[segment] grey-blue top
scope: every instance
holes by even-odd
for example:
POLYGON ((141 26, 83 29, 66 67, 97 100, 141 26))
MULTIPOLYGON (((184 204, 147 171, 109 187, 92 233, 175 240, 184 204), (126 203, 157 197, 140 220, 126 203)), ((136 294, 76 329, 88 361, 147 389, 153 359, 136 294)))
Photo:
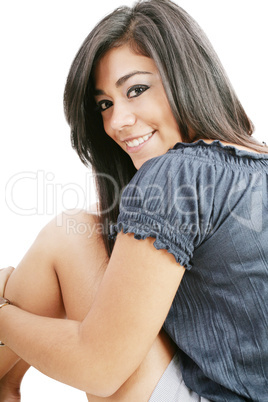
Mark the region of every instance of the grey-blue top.
POLYGON ((164 248, 174 255, 177 261, 187 269, 164 324, 164 328, 177 344, 181 352, 182 373, 186 385, 200 395, 214 401, 268 401, 268 155, 239 150, 230 146, 224 146, 218 141, 208 144, 201 140, 192 144, 179 143, 164 155, 149 160, 142 165, 122 194, 118 223, 110 228, 113 237, 121 230, 134 233, 136 239, 143 239, 149 236, 156 238, 154 245, 157 249, 164 248))

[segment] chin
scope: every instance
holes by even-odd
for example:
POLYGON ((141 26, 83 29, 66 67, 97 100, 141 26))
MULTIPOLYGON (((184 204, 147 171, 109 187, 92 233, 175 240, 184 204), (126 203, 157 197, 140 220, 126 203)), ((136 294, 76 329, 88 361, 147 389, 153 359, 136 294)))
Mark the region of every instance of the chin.
POLYGON ((142 165, 150 159, 152 158, 146 158, 142 160, 141 160, 137 162, 137 160, 135 163, 133 162, 134 165, 137 170, 139 170, 139 167, 140 169, 142 165))
POLYGON ((147 159, 144 160, 137 161, 133 161, 132 159, 133 164, 138 171, 139 169, 143 164, 144 163, 145 163, 147 159))

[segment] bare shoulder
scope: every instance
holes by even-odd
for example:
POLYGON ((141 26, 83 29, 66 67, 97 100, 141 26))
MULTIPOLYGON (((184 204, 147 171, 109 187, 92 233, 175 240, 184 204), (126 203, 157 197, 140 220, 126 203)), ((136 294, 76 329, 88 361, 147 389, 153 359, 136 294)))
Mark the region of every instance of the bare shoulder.
POLYGON ((221 141, 224 146, 233 146, 233 147, 238 149, 240 150, 247 151, 253 153, 260 154, 262 153, 249 147, 244 146, 232 143, 225 142, 221 141))
MULTIPOLYGON (((223 146, 231 146, 240 150, 247 151, 252 153, 261 154, 262 152, 251 148, 246 146, 240 145, 233 143, 224 141, 220 141, 223 146)), ((215 140, 204 139, 202 140, 208 144, 210 144, 215 140)))

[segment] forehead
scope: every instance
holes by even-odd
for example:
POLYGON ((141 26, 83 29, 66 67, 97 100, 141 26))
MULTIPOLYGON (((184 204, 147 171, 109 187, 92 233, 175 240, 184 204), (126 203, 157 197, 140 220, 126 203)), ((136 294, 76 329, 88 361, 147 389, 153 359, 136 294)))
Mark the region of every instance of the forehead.
POLYGON ((116 82, 122 77, 128 74, 133 71, 146 71, 152 73, 158 73, 158 71, 154 61, 150 58, 133 52, 126 44, 117 48, 113 48, 106 53, 98 62, 95 69, 94 74, 95 86, 100 87, 106 83, 116 82))

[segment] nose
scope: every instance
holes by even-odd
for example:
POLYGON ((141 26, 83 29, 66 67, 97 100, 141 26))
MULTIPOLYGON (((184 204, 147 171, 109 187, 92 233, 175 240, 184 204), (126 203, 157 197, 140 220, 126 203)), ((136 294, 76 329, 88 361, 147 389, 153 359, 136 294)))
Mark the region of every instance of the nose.
POLYGON ((111 128, 116 131, 121 131, 123 128, 134 125, 136 121, 136 117, 132 110, 130 105, 125 103, 121 103, 117 104, 113 104, 113 112, 111 117, 110 124, 111 128))

